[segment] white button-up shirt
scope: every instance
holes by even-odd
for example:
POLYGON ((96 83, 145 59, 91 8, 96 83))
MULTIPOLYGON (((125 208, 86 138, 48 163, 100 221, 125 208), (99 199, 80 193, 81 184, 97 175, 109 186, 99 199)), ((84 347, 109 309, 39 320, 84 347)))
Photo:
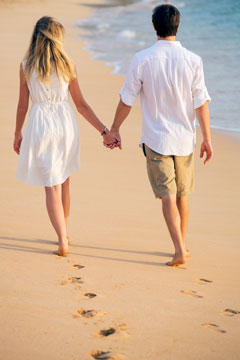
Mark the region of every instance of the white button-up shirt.
POLYGON ((126 105, 133 106, 139 93, 141 101, 143 122, 142 123, 142 136, 140 142, 140 147, 144 143, 153 150, 164 155, 174 155, 183 156, 188 155, 193 152, 196 140, 195 109, 201 106, 207 101, 211 101, 205 85, 202 60, 199 56, 182 47, 179 41, 174 41, 158 40, 153 46, 140 52, 135 55, 131 64, 123 87, 120 92, 121 99, 126 105))

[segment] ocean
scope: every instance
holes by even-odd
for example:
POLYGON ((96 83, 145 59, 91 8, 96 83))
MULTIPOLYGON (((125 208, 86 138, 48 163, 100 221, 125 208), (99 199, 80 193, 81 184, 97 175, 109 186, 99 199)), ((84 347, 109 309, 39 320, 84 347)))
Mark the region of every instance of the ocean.
MULTIPOLYGON (((211 126, 218 129, 240 132, 240 0, 177 0, 173 3, 181 13, 181 23, 177 38, 185 47, 201 56, 203 60, 206 84, 212 100, 210 104, 211 126)), ((154 44, 156 37, 151 21, 152 9, 164 2, 153 0, 106 0, 102 3, 87 5, 81 2, 80 6, 90 6, 92 10, 92 17, 77 22, 80 32, 79 36, 85 40, 86 49, 94 53, 94 58, 101 60, 113 68, 113 73, 125 75, 130 61, 135 53, 154 44)))

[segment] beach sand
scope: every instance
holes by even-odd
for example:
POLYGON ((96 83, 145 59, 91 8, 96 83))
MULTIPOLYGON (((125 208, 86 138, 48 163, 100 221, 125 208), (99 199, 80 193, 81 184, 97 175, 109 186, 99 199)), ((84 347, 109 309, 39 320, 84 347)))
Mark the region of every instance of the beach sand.
POLYGON ((72 241, 69 256, 64 258, 53 255, 52 251, 57 249, 56 236, 50 224, 45 207, 44 191, 41 187, 28 186, 16 180, 17 155, 12 150, 19 82, 18 77, 19 65, 27 48, 33 27, 37 19, 44 15, 56 16, 66 27, 66 49, 77 65, 80 85, 84 95, 103 122, 110 127, 119 97, 118 93, 123 83, 123 77, 111 74, 111 69, 104 64, 91 59, 92 55, 84 50, 83 42, 77 38, 79 31, 74 25, 75 20, 91 15, 90 9, 68 0, 0 2, 1 69, 1 127, 0 156, 1 162, 0 195, 1 200, 0 229, 1 305, 0 358, 4 360, 85 360, 89 359, 166 360, 174 359, 197 360, 239 360, 240 303, 239 274, 240 267, 239 212, 239 140, 219 131, 213 133, 214 159, 205 167, 199 157, 199 146, 201 139, 199 132, 195 163, 195 192, 190 198, 191 209, 187 245, 191 250, 191 255, 187 264, 176 268, 167 267, 164 263, 172 258, 173 247, 161 213, 161 202, 154 199, 146 173, 145 160, 138 145, 141 129, 141 115, 139 102, 134 108, 130 116, 122 127, 123 149, 111 151, 103 147, 100 135, 82 118, 78 115, 81 135, 81 171, 72 175, 71 180, 72 205, 69 231, 72 241))

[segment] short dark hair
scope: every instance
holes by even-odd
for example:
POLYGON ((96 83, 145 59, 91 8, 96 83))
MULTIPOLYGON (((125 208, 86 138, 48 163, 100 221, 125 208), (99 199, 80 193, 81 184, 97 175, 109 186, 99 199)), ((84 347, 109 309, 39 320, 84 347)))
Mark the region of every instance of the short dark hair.
POLYGON ((152 16, 152 20, 153 24, 158 36, 165 38, 165 37, 172 36, 176 36, 180 21, 180 12, 175 6, 167 4, 165 5, 161 5, 154 8, 152 16))

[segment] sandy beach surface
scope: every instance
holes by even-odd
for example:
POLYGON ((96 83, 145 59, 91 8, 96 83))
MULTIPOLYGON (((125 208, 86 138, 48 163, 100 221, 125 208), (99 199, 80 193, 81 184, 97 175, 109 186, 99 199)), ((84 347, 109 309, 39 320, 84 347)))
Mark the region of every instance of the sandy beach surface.
POLYGON ((77 38, 79 31, 74 25, 76 20, 91 15, 90 9, 76 2, 67 0, 35 1, 0 1, 1 75, 1 113, 0 152, 1 166, 0 189, 1 208, 0 213, 1 322, 0 333, 0 360, 88 360, 92 359, 161 360, 183 359, 188 360, 238 360, 240 356, 240 297, 239 274, 240 269, 239 198, 239 166, 240 144, 238 138, 227 136, 219 131, 213 133, 214 160, 205 167, 199 157, 200 133, 198 137, 195 166, 195 192, 191 199, 191 210, 187 244, 191 251, 191 257, 186 265, 176 268, 166 267, 165 262, 171 259, 173 248, 161 212, 161 202, 154 199, 145 168, 145 160, 138 146, 141 128, 141 116, 139 102, 122 128, 123 150, 111 151, 103 147, 101 137, 85 120, 78 116, 81 136, 81 171, 71 176, 72 207, 69 228, 72 243, 69 256, 64 258, 58 257, 51 252, 57 249, 55 234, 50 224, 45 207, 44 191, 41 187, 28 186, 16 180, 17 157, 12 148, 19 83, 18 77, 19 65, 27 48, 33 27, 37 19, 44 15, 56 16, 66 27, 66 49, 77 65, 80 85, 86 98, 103 122, 110 126, 119 98, 118 94, 123 82, 123 77, 111 74, 111 69, 104 64, 91 59, 92 55, 84 50, 83 42, 77 38))

